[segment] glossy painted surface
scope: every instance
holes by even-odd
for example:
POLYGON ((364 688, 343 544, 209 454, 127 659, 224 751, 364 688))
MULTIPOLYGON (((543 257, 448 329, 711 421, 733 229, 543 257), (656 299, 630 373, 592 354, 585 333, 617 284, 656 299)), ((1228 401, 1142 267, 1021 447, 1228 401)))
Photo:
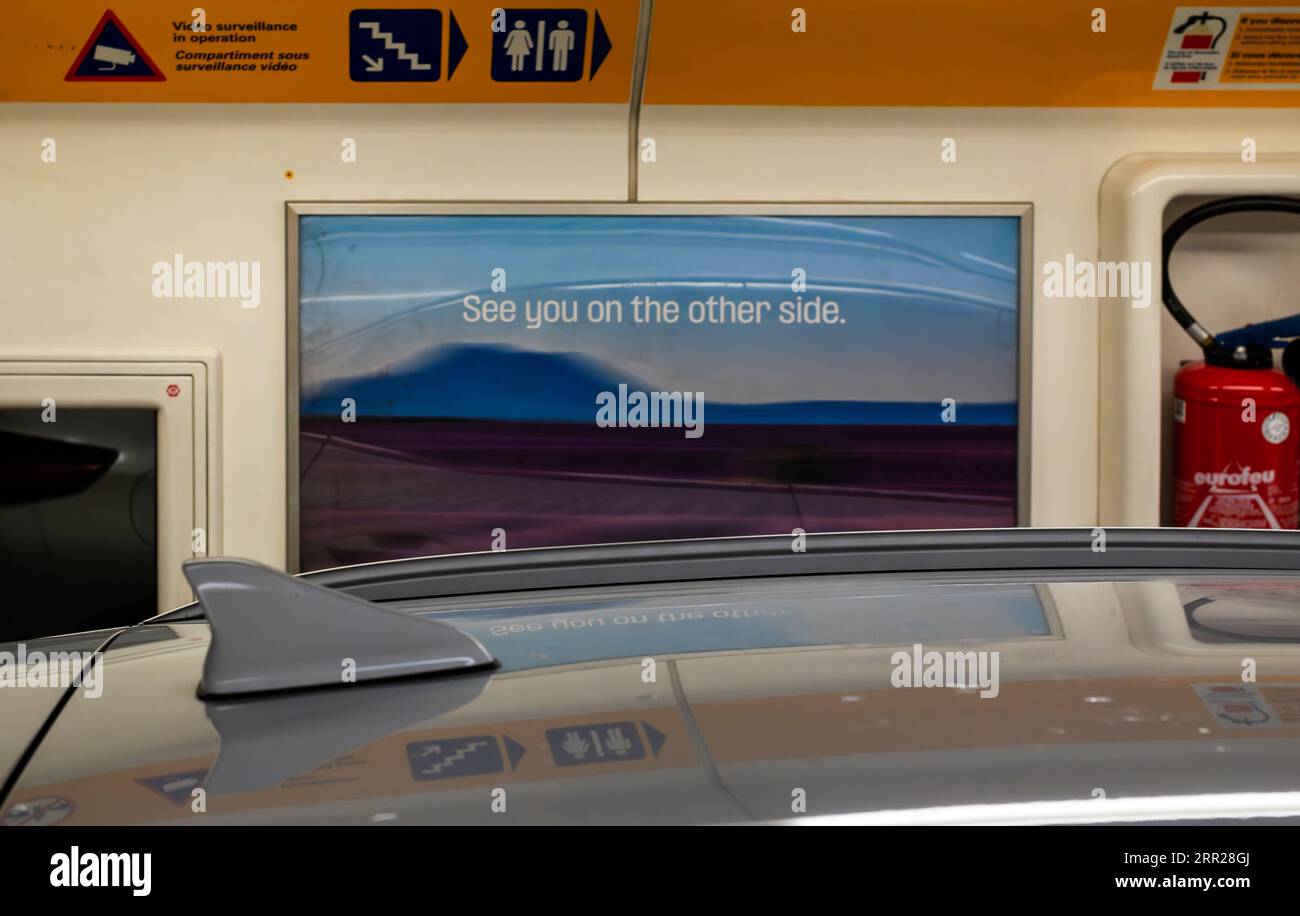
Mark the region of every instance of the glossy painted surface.
POLYGON ((67 653, 70 662, 72 653, 93 653, 119 630, 103 630, 63 636, 0 644, 0 684, 4 685, 0 698, 0 772, 0 785, 5 785, 43 725, 54 712, 66 689, 58 679, 50 682, 39 677, 29 679, 27 675, 39 655, 42 665, 47 665, 51 653, 67 653), (33 662, 30 666, 19 662, 33 662))
POLYGON ((910 811, 919 819, 935 807, 1109 799, 1158 799, 1177 816, 1179 796, 1259 794, 1284 801, 1300 788, 1300 653, 1297 649, 1297 577, 1194 574, 1174 580, 1081 581, 1007 574, 1000 582, 891 580, 887 577, 811 577, 560 591, 475 599, 401 604, 440 619, 479 617, 505 666, 494 674, 402 681, 205 705, 195 694, 210 634, 204 622, 151 624, 134 632, 153 641, 109 649, 101 697, 73 696, 5 806, 59 798, 64 823, 703 823, 788 820, 799 796, 812 817, 910 811), (918 642, 927 650, 998 652, 997 696, 981 697, 979 689, 896 687, 899 657, 918 642), (642 614, 651 628, 663 613, 667 628, 706 624, 707 635, 653 647, 653 681, 636 625, 613 620, 642 614), (1033 597, 1038 610, 994 617, 980 607, 996 592, 1033 597), (1255 659, 1259 683, 1242 684, 1242 657, 1255 659), (1189 626, 1192 613, 1215 623, 1213 635, 1189 626), (192 791, 206 786, 205 811, 197 812, 192 791), (601 634, 617 626, 630 633, 621 643, 601 634), (771 629, 775 611, 784 611, 785 630, 771 629), (1248 639, 1223 642, 1235 625, 1248 639), (512 639, 533 650, 501 650, 512 639))

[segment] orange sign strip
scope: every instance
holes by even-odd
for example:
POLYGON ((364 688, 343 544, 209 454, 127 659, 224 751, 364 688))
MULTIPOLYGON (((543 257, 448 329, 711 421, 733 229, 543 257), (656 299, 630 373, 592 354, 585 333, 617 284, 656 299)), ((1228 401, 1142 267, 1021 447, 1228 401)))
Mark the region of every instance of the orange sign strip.
MULTIPOLYGON (((846 703, 844 692, 693 703, 692 709, 712 759, 719 764, 884 753, 1109 742, 1294 738, 1300 734, 1300 681, 1290 678, 1266 678, 1257 689, 1279 719, 1268 728, 1226 728, 1197 692, 1198 685, 1234 682, 1232 672, 1223 677, 1106 678, 1004 683, 996 700, 981 700, 975 690, 961 696, 948 689, 889 689, 858 692, 846 703)), ((514 783, 700 766, 693 742, 676 706, 571 717, 462 725, 458 728, 394 733, 273 787, 253 792, 208 798, 206 813, 215 815, 482 787, 486 806, 491 788, 514 783), (579 736, 612 722, 625 722, 640 743, 640 755, 561 766, 546 733, 556 729, 579 736), (495 743, 495 771, 446 769, 444 778, 417 778, 415 770, 461 758, 469 737, 495 743), (441 742, 427 757, 418 751, 441 742)), ((41 785, 26 785, 9 805, 25 802, 49 808, 44 817, 66 824, 142 823, 203 816, 192 812, 185 775, 206 773, 212 757, 193 757, 41 785), (173 781, 182 787, 168 795, 159 789, 173 781)))
MULTIPOLYGON (((1251 90, 1185 92, 1153 89, 1154 78, 1177 8, 1189 0, 1137 0, 1120 4, 1081 0, 948 0, 919 3, 915 0, 811 0, 795 3, 773 0, 656 0, 643 102, 654 105, 1145 107, 1294 107, 1300 104, 1300 92, 1251 90), (1105 31, 1094 31, 1094 9, 1106 10, 1105 31), (805 11, 804 32, 795 31, 794 8, 805 11)), ((1235 1, 1209 4, 1211 8, 1264 9, 1268 4, 1235 1)))
POLYGON ((638 21, 638 0, 513 0, 508 4, 478 0, 388 0, 368 4, 363 0, 228 0, 206 6, 206 31, 195 31, 192 6, 151 0, 79 0, 57 3, 9 4, 0 34, 0 101, 59 102, 569 102, 625 104, 629 97, 638 21), (494 44, 501 55, 516 23, 492 14, 497 10, 570 9, 586 11, 581 73, 576 73, 577 53, 553 41, 560 14, 539 33, 531 22, 513 45, 520 53, 519 81, 493 80, 494 44), (415 79, 433 74, 423 49, 413 47, 381 16, 386 10, 438 10, 442 17, 439 37, 422 25, 425 45, 438 48, 437 79, 415 79), (574 79, 543 81, 537 78, 557 63, 573 61, 574 79), (373 21, 373 41, 357 41, 354 21, 373 21), (112 19, 114 32, 100 33, 104 18, 112 19), (452 39, 452 16, 465 46, 452 39), (352 16, 370 6, 377 15, 352 16), (596 13, 605 39, 597 39, 596 13), (593 56, 602 58, 593 73, 593 56))
MULTIPOLYGON (((526 720, 426 731, 404 731, 383 738, 268 789, 231 795, 208 795, 206 814, 230 814, 289 806, 305 806, 371 798, 419 795, 453 789, 482 788, 486 811, 491 788, 525 782, 697 766, 699 762, 688 731, 675 706, 569 717, 558 720, 526 720), (599 761, 590 749, 581 764, 560 766, 547 738, 548 729, 572 730, 590 745, 586 730, 612 721, 631 723, 630 741, 639 742, 639 753, 619 757, 612 753, 599 761), (461 775, 449 767, 444 778, 417 778, 412 770, 457 756, 450 751, 470 736, 495 742, 499 770, 461 775), (430 746, 445 742, 439 752, 411 763, 408 745, 430 746)), ((206 773, 214 757, 193 757, 24 788, 8 805, 54 800, 64 804, 60 824, 134 824, 204 816, 192 811, 190 788, 183 779, 187 774, 206 773), (169 794, 157 788, 171 781, 179 787, 169 794)))
POLYGON ((855 694, 856 700, 846 703, 843 693, 692 704, 696 718, 714 761, 721 763, 878 753, 934 751, 1041 744, 1048 745, 1127 741, 1202 740, 1212 735, 1222 738, 1294 738, 1300 735, 1300 717, 1294 716, 1293 681, 1271 680, 1260 685, 1266 699, 1276 690, 1282 718, 1272 729, 1225 730, 1197 694, 1194 685, 1224 682, 1222 677, 1170 677, 1166 678, 1113 678, 1003 683, 996 699, 981 699, 975 690, 961 696, 947 688, 874 690, 855 694))

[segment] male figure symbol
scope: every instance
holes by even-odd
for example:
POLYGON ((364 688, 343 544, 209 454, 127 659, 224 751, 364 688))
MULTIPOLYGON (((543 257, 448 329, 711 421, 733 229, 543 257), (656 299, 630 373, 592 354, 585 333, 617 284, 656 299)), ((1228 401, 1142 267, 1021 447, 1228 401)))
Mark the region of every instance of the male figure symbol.
POLYGON ((548 45, 552 52, 552 70, 562 72, 567 69, 569 52, 573 49, 575 42, 575 33, 569 27, 568 20, 560 20, 556 29, 551 32, 548 45))

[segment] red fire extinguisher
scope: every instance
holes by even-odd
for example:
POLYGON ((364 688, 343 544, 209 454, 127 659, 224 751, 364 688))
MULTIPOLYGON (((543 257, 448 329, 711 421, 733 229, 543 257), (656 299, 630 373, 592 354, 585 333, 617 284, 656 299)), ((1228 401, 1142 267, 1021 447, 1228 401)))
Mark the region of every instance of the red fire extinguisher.
POLYGON ((1300 314, 1215 335, 1205 330, 1179 301, 1169 278, 1169 254, 1185 232, 1202 221, 1232 212, 1257 211, 1300 213, 1300 199, 1261 196, 1224 198, 1196 207, 1170 225, 1163 238, 1163 300, 1170 313, 1204 351, 1205 361, 1183 365, 1174 378, 1174 524, 1189 527, 1296 529, 1300 520, 1300 391, 1293 380, 1300 374, 1300 314), (1273 348, 1284 348, 1283 372, 1273 368, 1273 348))

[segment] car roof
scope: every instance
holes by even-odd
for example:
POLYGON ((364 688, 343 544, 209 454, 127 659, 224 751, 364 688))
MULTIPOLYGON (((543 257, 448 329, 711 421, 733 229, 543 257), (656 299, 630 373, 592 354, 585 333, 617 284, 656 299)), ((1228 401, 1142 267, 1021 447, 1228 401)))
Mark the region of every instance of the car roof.
MULTIPOLYGON (((1300 655, 1294 642, 1215 635, 1227 622, 1249 619, 1256 596, 1296 608, 1295 540, 1232 536, 1222 539, 1112 537, 1108 566, 1080 556, 1076 568, 1015 569, 1016 550, 966 557, 970 569, 905 570, 935 559, 939 537, 911 540, 915 553, 882 570, 885 552, 856 545, 874 571, 838 568, 852 552, 846 542, 821 572, 784 574, 753 545, 707 544, 700 550, 746 562, 724 570, 775 573, 709 579, 702 564, 677 580, 645 581, 653 569, 633 569, 626 584, 549 585, 476 594, 410 596, 416 582, 437 580, 436 561, 385 565, 382 582, 393 608, 481 628, 483 643, 503 661, 500 671, 214 702, 196 696, 211 630, 191 613, 148 622, 107 648, 101 697, 73 694, 33 755, 5 807, 42 805, 75 823, 194 821, 362 823, 382 816, 408 822, 493 823, 492 792, 506 791, 511 822, 714 822, 776 820, 791 816, 791 792, 803 790, 811 813, 825 816, 1093 798, 1093 790, 1133 799, 1232 791, 1294 792, 1299 781, 1290 762, 1300 747, 1300 655), (892 680, 917 651, 998 653, 1001 683, 996 697, 982 698, 978 689, 902 689, 892 680), (713 630, 658 642, 615 618, 654 614, 691 614, 663 624, 665 630, 712 624, 713 630), (1195 614, 1223 605, 1213 627, 1197 626, 1195 614), (1255 683, 1241 679, 1244 655, 1260 666, 1255 683), (195 788, 208 792, 204 813, 191 810, 195 788)), ((1090 550, 1074 532, 1053 535, 1054 560, 1090 550)), ((635 563, 625 549, 583 558, 609 574, 616 562, 635 563)), ((357 590, 366 582, 356 569, 329 574, 357 590)))

